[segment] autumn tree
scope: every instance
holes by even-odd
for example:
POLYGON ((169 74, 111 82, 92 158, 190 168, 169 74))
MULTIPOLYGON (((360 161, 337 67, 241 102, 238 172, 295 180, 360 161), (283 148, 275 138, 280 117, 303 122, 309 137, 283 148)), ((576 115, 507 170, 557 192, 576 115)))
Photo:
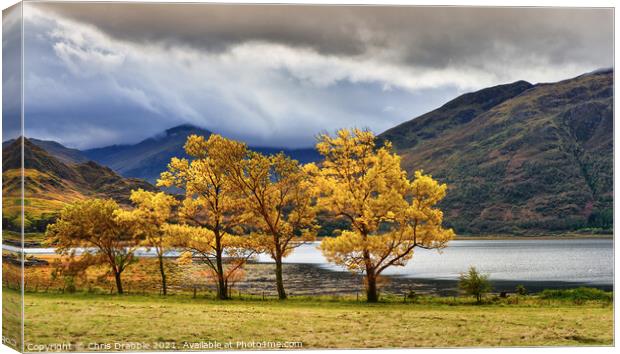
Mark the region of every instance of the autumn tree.
POLYGON ((257 152, 249 151, 246 158, 236 161, 231 161, 228 165, 231 177, 239 191, 243 193, 245 199, 242 205, 245 212, 245 223, 249 224, 252 235, 267 251, 275 263, 276 285, 279 299, 286 299, 287 295, 284 287, 282 263, 284 258, 288 256, 294 248, 304 243, 315 239, 316 227, 315 221, 316 209, 314 205, 314 190, 309 172, 317 167, 313 165, 303 166, 283 153, 268 156, 257 152))
POLYGON ((379 148, 375 142, 375 136, 369 131, 354 129, 338 131, 335 137, 325 134, 319 136, 317 149, 325 157, 321 169, 316 172, 316 187, 319 191, 318 207, 336 218, 345 218, 350 224, 350 229, 333 238, 329 237, 324 238, 320 247, 327 260, 356 272, 362 271, 366 278, 367 302, 378 302, 377 277, 390 266, 403 266, 412 258, 414 248, 435 249, 444 248, 454 235, 453 231, 442 227, 443 213, 435 206, 446 195, 446 186, 417 170, 413 181, 409 180, 405 171, 401 169, 399 156, 392 152, 389 141, 379 148))
POLYGON ((166 231, 174 241, 174 245, 201 257, 214 273, 217 280, 218 298, 228 299, 227 279, 235 273, 256 250, 255 243, 248 237, 239 236, 243 213, 241 195, 230 178, 228 172, 230 161, 240 161, 246 154, 246 145, 212 134, 207 141, 203 136, 190 135, 184 147, 191 159, 173 158, 168 166, 168 171, 162 173, 157 186, 181 188, 185 191, 185 198, 179 209, 179 218, 181 224, 165 226, 166 231), (229 260, 227 269, 225 269, 224 256, 229 260))
POLYGON ((46 233, 47 243, 56 246, 56 252, 77 262, 76 252, 78 248, 83 249, 89 249, 80 256, 79 261, 90 264, 107 264, 115 279, 118 294, 124 293, 121 278, 122 273, 134 259, 134 252, 138 245, 132 235, 131 227, 118 220, 115 215, 119 207, 114 200, 91 199, 75 203, 64 208, 56 222, 48 226, 46 233))
POLYGON ((130 199, 135 207, 133 210, 117 210, 116 213, 118 220, 126 224, 130 224, 135 238, 140 240, 140 244, 150 249, 154 249, 159 263, 159 268, 163 295, 167 295, 167 289, 166 274, 164 264, 164 253, 172 248, 172 242, 168 236, 165 228, 174 217, 174 207, 179 203, 174 197, 163 192, 155 193, 139 189, 131 192, 130 199))

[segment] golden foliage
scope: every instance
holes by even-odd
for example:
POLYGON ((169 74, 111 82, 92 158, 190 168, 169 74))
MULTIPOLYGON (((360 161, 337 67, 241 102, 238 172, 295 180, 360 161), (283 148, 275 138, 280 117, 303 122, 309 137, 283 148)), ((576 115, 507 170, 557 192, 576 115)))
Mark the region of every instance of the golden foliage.
MULTIPOLYGON (((48 241, 58 246, 59 253, 73 257, 75 247, 93 247, 99 251, 82 256, 82 262, 107 262, 117 276, 117 285, 122 271, 132 260, 134 251, 138 244, 155 248, 160 260, 160 269, 165 290, 163 255, 167 249, 177 248, 186 250, 177 261, 177 265, 189 265, 196 257, 211 268, 207 275, 216 281, 220 298, 226 298, 229 285, 243 277, 243 265, 256 252, 267 252, 276 262, 276 280, 280 298, 286 298, 282 275, 282 260, 301 244, 315 239, 318 228, 316 218, 318 211, 346 220, 351 226, 334 237, 323 239, 320 248, 327 260, 353 271, 365 272, 369 301, 376 301, 377 280, 386 267, 403 266, 412 258, 414 248, 441 249, 454 237, 454 231, 442 227, 443 213, 436 205, 446 196, 447 186, 418 170, 411 180, 401 166, 400 156, 392 152, 390 142, 378 147, 371 132, 358 129, 342 129, 333 137, 327 134, 320 135, 316 148, 325 157, 321 165, 311 164, 303 165, 282 153, 268 156, 248 150, 245 144, 214 134, 207 139, 195 135, 189 136, 184 147, 190 158, 172 158, 166 171, 161 174, 157 186, 182 189, 185 194, 182 202, 163 192, 132 191, 131 200, 136 208, 122 211, 114 201, 93 199, 79 202, 64 209, 59 220, 48 228, 48 241)), ((67 267, 64 272, 71 275, 67 267)))
POLYGON ((315 239, 317 226, 315 222, 316 212, 314 193, 315 189, 312 184, 312 180, 309 173, 315 166, 302 167, 299 162, 288 157, 283 153, 268 156, 255 152, 248 152, 245 158, 233 155, 228 165, 231 178, 237 189, 243 194, 242 205, 244 212, 244 223, 248 225, 252 236, 270 255, 275 262, 276 284, 280 300, 286 298, 282 274, 282 259, 290 254, 294 248, 304 243, 315 239))
POLYGON ((282 258, 288 256, 293 248, 307 241, 315 240, 317 226, 315 222, 316 209, 313 203, 315 190, 312 185, 312 181, 307 169, 312 167, 305 167, 282 153, 268 156, 255 152, 249 152, 246 158, 230 164, 232 178, 236 186, 243 194, 242 205, 244 212, 244 223, 250 225, 253 237, 259 240, 274 259, 282 258))
POLYGON ((371 292, 377 275, 390 266, 403 266, 413 255, 414 247, 442 249, 454 235, 453 231, 442 227, 443 213, 435 206, 446 194, 446 186, 417 170, 413 181, 409 180, 406 173, 400 166, 400 157, 391 151, 391 145, 387 143, 380 147, 376 147, 374 135, 370 132, 357 129, 349 130, 339 130, 334 138, 324 133, 319 138, 317 149, 325 158, 321 169, 315 169, 315 187, 318 192, 318 207, 339 218, 343 218, 350 222, 351 230, 344 231, 337 237, 323 239, 320 248, 329 261, 355 271, 365 271, 371 292))
POLYGON ((145 246, 149 249, 155 249, 160 266, 160 270, 163 294, 167 295, 167 287, 165 270, 163 257, 165 252, 171 248, 173 242, 165 231, 165 228, 174 216, 174 207, 179 203, 175 198, 163 192, 155 193, 139 189, 131 192, 130 199, 135 206, 133 210, 116 210, 115 215, 118 221, 125 225, 129 225, 134 237, 139 240, 141 245, 145 246))
POLYGON ((77 248, 83 248, 85 252, 81 257, 81 262, 86 262, 90 264, 108 264, 117 280, 117 289, 119 293, 123 293, 120 278, 121 274, 134 259, 134 252, 138 245, 133 236, 131 223, 117 219, 116 214, 119 209, 118 203, 109 199, 90 199, 71 204, 63 209, 56 223, 49 225, 46 232, 47 243, 56 246, 56 252, 71 259, 75 258, 77 248))
POLYGON ((158 256, 161 256, 170 246, 171 241, 165 237, 164 226, 168 224, 174 217, 174 208, 179 202, 171 196, 162 192, 155 193, 139 189, 131 192, 130 199, 136 207, 131 210, 124 210, 120 209, 115 211, 115 215, 118 221, 126 225, 131 225, 131 229, 134 237, 140 241, 141 245, 155 249, 158 256))
POLYGON ((174 245, 201 256, 216 275, 219 294, 220 298, 227 298, 226 287, 227 280, 236 270, 240 269, 246 259, 259 249, 255 240, 245 236, 240 236, 244 215, 242 196, 230 177, 230 161, 239 161, 248 153, 244 144, 212 134, 207 141, 203 136, 190 135, 185 145, 185 151, 193 160, 173 158, 168 166, 168 171, 162 173, 157 185, 165 187, 176 187, 185 190, 185 198, 178 211, 181 224, 165 226, 165 231, 174 245), (234 262, 230 262, 225 270, 224 256, 231 258, 234 262))

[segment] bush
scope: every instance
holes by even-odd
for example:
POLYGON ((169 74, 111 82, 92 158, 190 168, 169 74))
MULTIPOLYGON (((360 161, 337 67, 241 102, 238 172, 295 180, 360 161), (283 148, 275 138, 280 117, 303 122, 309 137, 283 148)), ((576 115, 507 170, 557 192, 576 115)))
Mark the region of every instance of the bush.
POLYGON ((491 290, 491 285, 488 279, 489 275, 484 275, 479 273, 476 268, 472 266, 467 273, 461 274, 459 278, 459 287, 465 294, 473 296, 476 298, 477 303, 481 302, 483 296, 491 290))
POLYGON ((412 301, 410 302, 417 302, 419 296, 415 291, 411 290, 409 290, 406 294, 406 298, 410 300, 412 301))
POLYGON ((527 295, 528 291, 527 290, 522 284, 516 286, 515 293, 518 295, 527 295))
POLYGON ((612 301, 613 299, 613 293, 594 288, 581 287, 573 289, 564 289, 556 290, 546 289, 541 292, 540 298, 544 299, 548 299, 571 300, 576 303, 582 303, 589 300, 612 301))

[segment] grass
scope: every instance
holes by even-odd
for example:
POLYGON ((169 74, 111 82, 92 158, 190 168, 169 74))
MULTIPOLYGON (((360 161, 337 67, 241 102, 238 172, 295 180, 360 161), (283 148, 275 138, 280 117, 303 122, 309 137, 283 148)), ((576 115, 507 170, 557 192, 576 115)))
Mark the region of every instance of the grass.
POLYGON ((161 296, 69 294, 27 293, 25 298, 26 316, 25 328, 26 344, 46 345, 62 342, 76 345, 90 343, 174 343, 176 349, 191 349, 183 346, 184 342, 233 343, 232 349, 243 349, 235 346, 237 342, 302 342, 304 348, 362 348, 530 346, 585 345, 613 345, 613 309, 609 302, 592 301, 577 305, 569 301, 541 300, 529 297, 518 303, 499 302, 478 306, 472 305, 471 300, 442 298, 420 298, 415 304, 402 302, 402 298, 387 298, 387 303, 367 304, 343 297, 293 298, 283 302, 272 300, 263 301, 253 298, 219 301, 206 298, 193 298, 189 295, 161 296))
POLYGON ((5 344, 15 349, 18 349, 18 344, 21 340, 21 308, 22 310, 21 296, 20 292, 16 290, 10 290, 6 288, 3 288, 2 295, 2 333, 5 344))

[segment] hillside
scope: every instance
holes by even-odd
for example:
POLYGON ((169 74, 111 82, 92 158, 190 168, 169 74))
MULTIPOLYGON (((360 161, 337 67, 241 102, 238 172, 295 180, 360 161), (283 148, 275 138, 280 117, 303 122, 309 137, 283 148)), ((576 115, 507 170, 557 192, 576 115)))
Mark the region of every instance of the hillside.
POLYGON ((522 81, 507 85, 497 86, 461 96, 438 109, 384 132, 380 138, 392 141, 405 169, 410 172, 421 169, 449 185, 448 195, 442 203, 448 223, 461 233, 526 233, 573 230, 586 227, 611 228, 613 215, 613 72, 608 70, 584 75, 557 83, 533 85, 522 81))
MULTIPOLYGON (((66 204, 89 197, 112 198, 122 204, 128 204, 131 190, 140 188, 148 190, 156 190, 153 186, 143 180, 123 178, 110 169, 91 161, 82 163, 67 163, 60 160, 32 142, 28 139, 24 139, 24 199, 26 219, 26 228, 32 231, 41 231, 49 220, 54 218, 66 204)), ((20 155, 21 145, 19 140, 3 145, 3 225, 9 229, 13 229, 18 220, 20 209, 21 166, 20 155)))
MULTIPOLYGON (((189 135, 193 134, 208 137, 212 132, 190 125, 181 125, 167 130, 162 133, 133 145, 116 145, 82 151, 88 158, 110 167, 115 171, 124 176, 142 178, 154 183, 162 172, 167 169, 167 165, 172 157, 186 157, 183 147, 189 135)), ((285 149, 274 147, 263 148, 259 147, 252 147, 253 150, 268 154, 272 154, 282 151, 303 163, 320 160, 319 154, 313 149, 285 149)))

